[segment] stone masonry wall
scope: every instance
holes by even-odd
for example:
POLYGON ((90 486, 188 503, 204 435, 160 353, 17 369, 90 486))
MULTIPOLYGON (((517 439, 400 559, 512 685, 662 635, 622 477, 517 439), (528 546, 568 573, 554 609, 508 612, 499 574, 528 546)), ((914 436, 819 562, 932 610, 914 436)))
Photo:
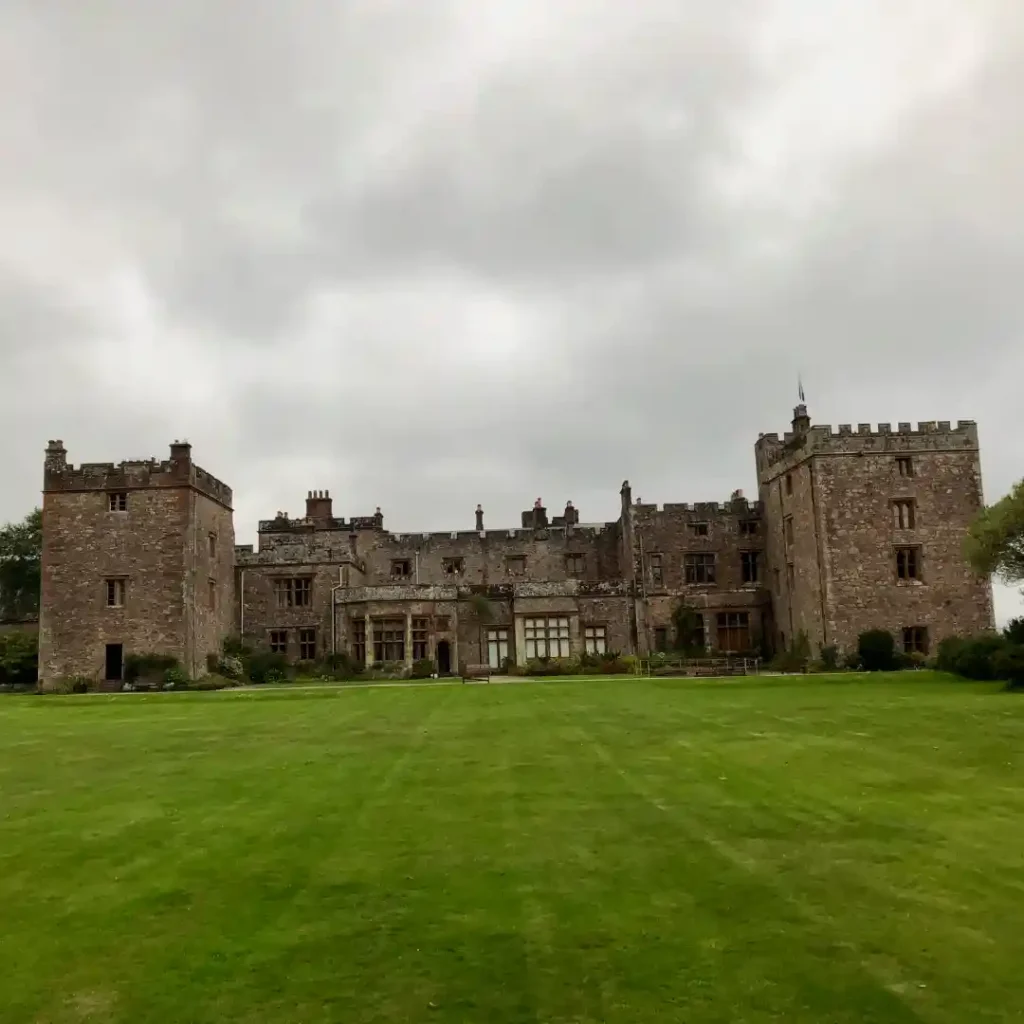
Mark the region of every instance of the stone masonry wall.
POLYGON ((232 511, 203 493, 192 491, 190 497, 191 511, 186 550, 186 583, 185 606, 188 611, 188 664, 184 666, 194 678, 207 672, 207 654, 217 654, 221 651, 224 639, 235 631, 234 618, 234 536, 232 511))
POLYGON ((963 546, 966 530, 983 505, 978 452, 974 450, 938 452, 924 451, 913 454, 914 477, 900 477, 893 455, 827 456, 816 460, 820 482, 820 527, 825 537, 826 574, 828 581, 827 621, 828 641, 850 649, 860 632, 872 628, 888 628, 900 642, 903 627, 927 626, 932 649, 945 636, 978 632, 994 627, 991 582, 976 575, 966 561, 963 546), (895 549, 897 545, 921 546, 921 582, 897 580, 895 549), (897 529, 891 502, 898 497, 916 501, 915 529, 897 529))
POLYGON ((185 568, 183 541, 189 512, 189 490, 161 488, 130 491, 127 512, 109 512, 106 490, 43 493, 42 589, 40 623, 40 681, 44 684, 62 676, 83 675, 102 680, 105 670, 105 644, 122 643, 125 653, 166 653, 186 661, 186 637, 182 591, 185 568), (126 580, 126 598, 124 608, 107 608, 104 579, 123 576, 126 580))

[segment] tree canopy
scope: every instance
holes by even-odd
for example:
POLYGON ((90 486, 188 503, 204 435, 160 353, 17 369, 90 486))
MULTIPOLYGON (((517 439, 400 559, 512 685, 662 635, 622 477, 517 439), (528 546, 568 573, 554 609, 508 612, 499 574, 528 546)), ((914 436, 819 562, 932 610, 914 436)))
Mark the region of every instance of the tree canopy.
POLYGON ((42 538, 42 512, 37 508, 18 523, 11 523, 0 527, 0 620, 7 619, 19 620, 38 616, 40 595, 40 569, 42 538))
POLYGON ((971 564, 978 572, 997 576, 1006 583, 1015 584, 1024 582, 1024 479, 1013 488, 1007 496, 981 513, 970 528, 966 545, 967 556, 971 564))

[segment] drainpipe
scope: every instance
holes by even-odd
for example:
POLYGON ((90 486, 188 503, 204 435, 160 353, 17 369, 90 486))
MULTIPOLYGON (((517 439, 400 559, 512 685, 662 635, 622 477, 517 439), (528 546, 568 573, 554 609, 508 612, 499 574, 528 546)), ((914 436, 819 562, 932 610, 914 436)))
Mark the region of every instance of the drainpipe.
POLYGON ((241 644, 244 634, 244 592, 245 570, 244 568, 240 570, 239 587, 239 598, 240 602, 239 615, 239 640, 241 644))
POLYGON ((339 567, 339 583, 331 589, 330 609, 331 619, 331 639, 332 637, 331 649, 332 657, 337 655, 336 644, 336 609, 335 596, 337 591, 343 588, 342 575, 343 570, 339 567))

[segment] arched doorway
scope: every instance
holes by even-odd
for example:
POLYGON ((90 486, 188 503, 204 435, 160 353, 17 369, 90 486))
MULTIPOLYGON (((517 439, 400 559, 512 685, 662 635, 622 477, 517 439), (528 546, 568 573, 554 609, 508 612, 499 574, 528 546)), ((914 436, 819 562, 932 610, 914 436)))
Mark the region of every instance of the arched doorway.
POLYGON ((437 645, 437 655, 438 675, 450 675, 451 667, 450 643, 446 640, 440 640, 437 645))

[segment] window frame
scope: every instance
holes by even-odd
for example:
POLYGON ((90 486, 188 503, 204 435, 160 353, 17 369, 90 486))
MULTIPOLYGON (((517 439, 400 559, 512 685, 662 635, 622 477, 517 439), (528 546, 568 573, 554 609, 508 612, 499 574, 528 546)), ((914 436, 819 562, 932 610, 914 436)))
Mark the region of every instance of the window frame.
POLYGON ((277 610, 308 607, 312 606, 312 576, 298 576, 294 577, 276 576, 272 578, 275 606, 277 610))
POLYGON ((921 545, 897 545, 895 549, 895 565, 897 581, 902 583, 919 582, 923 581, 923 561, 921 545))
POLYGON ((317 656, 317 631, 315 627, 301 627, 298 632, 299 659, 302 661, 315 661, 317 656))
POLYGON ((505 559, 505 565, 506 575, 513 576, 525 576, 527 561, 525 555, 507 555, 505 559))
POLYGON ((287 656, 288 652, 289 636, 289 630, 285 628, 274 628, 269 630, 268 641, 270 652, 287 656))
POLYGON ((917 507, 916 499, 909 497, 893 499, 892 503, 894 530, 903 531, 916 529, 917 507))
POLYGON ((540 659, 565 659, 572 656, 570 618, 562 615, 525 616, 523 620, 524 638, 524 655, 527 660, 540 659))
POLYGON ((127 577, 108 577, 104 579, 104 597, 105 607, 113 609, 123 609, 127 603, 127 577))
POLYGON ((664 564, 663 555, 659 552, 653 552, 648 554, 647 558, 648 562, 648 572, 652 586, 659 587, 664 586, 664 564))
POLYGON ((390 563, 390 579, 408 579, 413 575, 412 566, 412 560, 407 558, 393 558, 390 563))
POLYGON ((752 641, 752 635, 749 611, 732 609, 715 612, 716 637, 719 650, 730 652, 739 652, 751 649, 752 641), (739 640, 743 642, 733 642, 739 640))
POLYGON ((896 466, 898 476, 905 479, 910 479, 916 476, 914 461, 912 455, 896 455, 894 459, 896 466))
POLYGON ((695 586, 706 586, 715 585, 717 581, 717 556, 715 552, 685 552, 684 557, 684 580, 686 585, 695 586))
POLYGON ((504 625, 496 625, 487 627, 485 640, 487 651, 487 663, 490 668, 498 670, 502 669, 509 660, 511 627, 504 625))
POLYGON ((414 616, 411 621, 412 657, 414 661, 429 659, 430 621, 428 617, 422 616, 414 616))
POLYGON ((904 654, 919 653, 927 655, 930 649, 929 628, 925 625, 902 627, 902 638, 903 650, 904 654))
POLYGON ((603 624, 589 624, 584 626, 584 653, 592 655, 606 655, 608 651, 607 642, 607 626, 603 624))
POLYGON ((746 550, 740 552, 741 579, 743 584, 755 585, 760 583, 761 555, 760 550, 746 550))
POLYGON ((352 617, 350 621, 351 627, 350 650, 351 655, 356 664, 365 666, 367 651, 366 624, 364 617, 352 617))
POLYGON ((405 642, 405 620, 392 618, 371 619, 373 648, 373 659, 375 664, 404 662, 406 653, 405 642))
POLYGON ((574 553, 565 554, 565 567, 566 575, 572 577, 577 577, 585 575, 586 571, 586 557, 584 553, 574 553))
POLYGON ((710 534, 710 523, 707 521, 698 521, 689 523, 690 532, 693 537, 708 537, 710 534))
POLYGON ((126 489, 119 491, 107 491, 107 511, 110 513, 123 513, 128 511, 128 493, 126 489))

